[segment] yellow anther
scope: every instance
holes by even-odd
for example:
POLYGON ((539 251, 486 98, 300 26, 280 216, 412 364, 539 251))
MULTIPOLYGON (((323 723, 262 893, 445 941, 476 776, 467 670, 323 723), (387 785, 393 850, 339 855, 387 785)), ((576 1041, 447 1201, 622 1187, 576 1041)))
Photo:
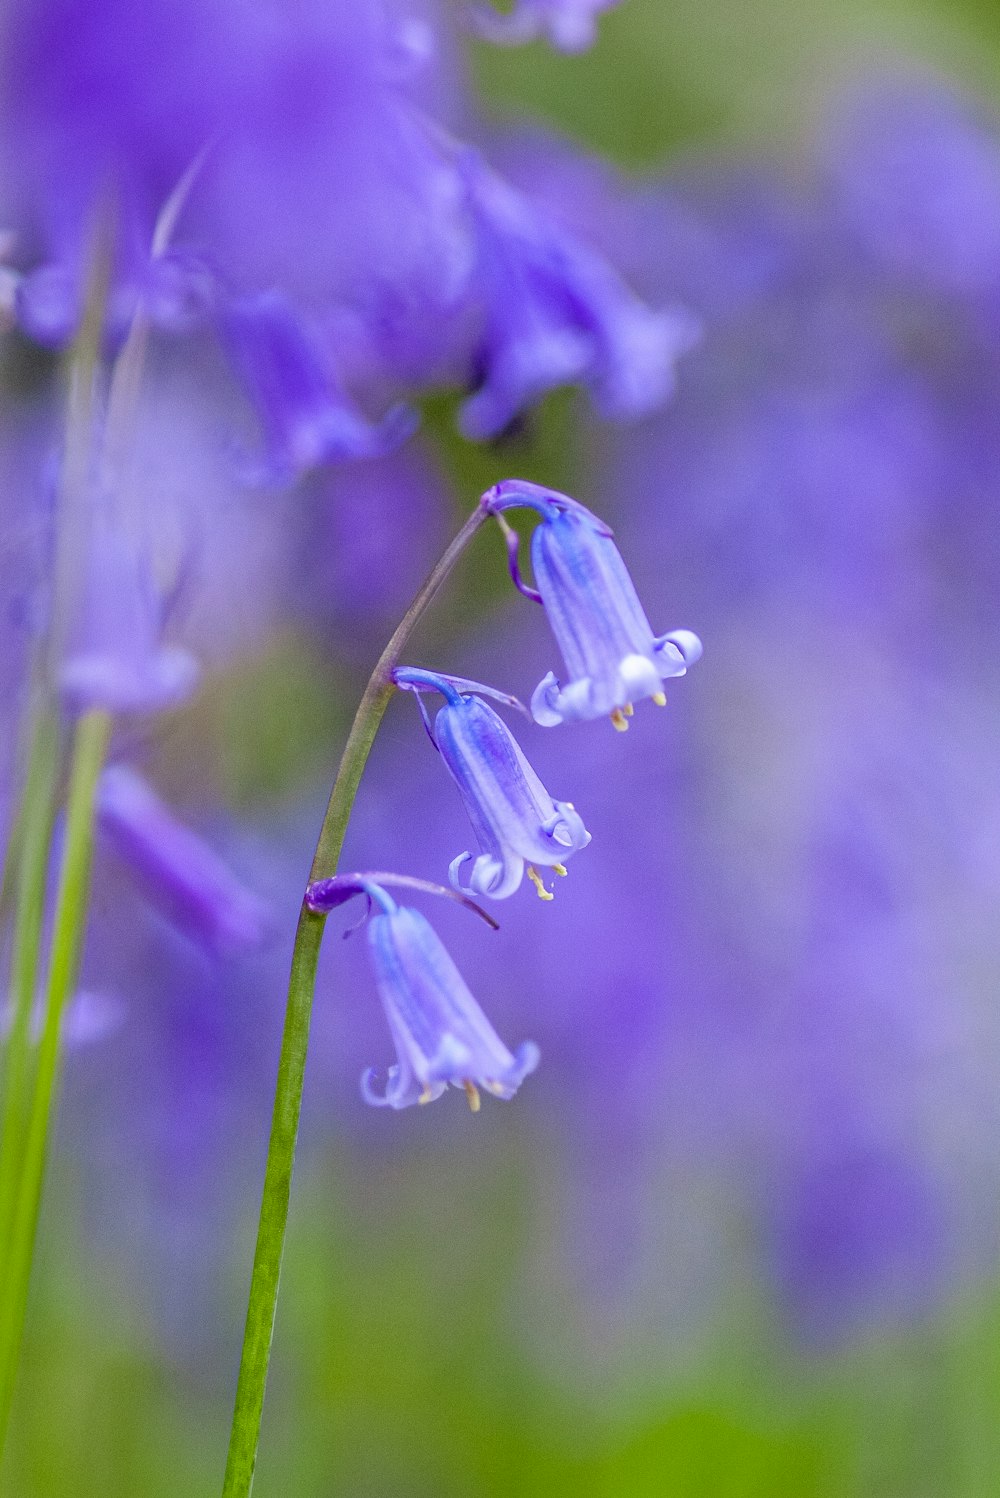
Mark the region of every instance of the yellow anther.
POLYGON ((527 876, 535 887, 539 898, 545 901, 552 901, 554 897, 553 893, 546 889, 539 874, 533 865, 528 865, 526 870, 527 876))
POLYGON ((504 1089, 501 1083, 492 1079, 491 1081, 485 1081, 483 1084, 489 1092, 495 1096, 502 1098, 504 1095, 504 1089))
POLYGON ((556 863, 552 866, 555 874, 561 877, 567 877, 568 871, 564 865, 560 863, 556 863))
POLYGON ((652 694, 651 699, 654 704, 659 707, 665 707, 667 699, 665 693, 661 691, 652 694))
POLYGON ((634 707, 632 703, 628 703, 624 706, 623 710, 625 717, 630 718, 634 715, 634 707))
POLYGON ((610 715, 611 722, 616 731, 623 732, 627 731, 629 725, 626 717, 620 708, 615 708, 610 715))
POLYGON ((434 1100, 434 1094, 430 1085, 426 1085, 418 1100, 419 1105, 426 1104, 434 1100))
POLYGON ((462 1084, 466 1095, 470 1111, 473 1113, 480 1111, 481 1101, 479 1092, 475 1084, 471 1080, 465 1079, 462 1084))

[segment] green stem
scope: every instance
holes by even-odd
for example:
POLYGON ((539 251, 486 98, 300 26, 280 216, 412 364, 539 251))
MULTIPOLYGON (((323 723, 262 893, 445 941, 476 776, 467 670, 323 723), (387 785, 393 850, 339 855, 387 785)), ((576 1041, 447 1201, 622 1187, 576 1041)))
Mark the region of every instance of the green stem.
POLYGON ((28 1117, 23 1163, 14 1211, 4 1297, 0 1303, 0 1451, 6 1434, 20 1347, 58 1077, 61 1027, 66 1005, 75 985, 86 918, 92 843, 94 796, 110 737, 111 719, 104 711, 92 710, 79 718, 73 741, 67 797, 65 837, 55 909, 46 990, 44 1024, 39 1047, 35 1086, 28 1117))
POLYGON ((31 1072, 31 1022, 37 986, 56 775, 58 770, 58 730, 52 715, 41 714, 35 726, 20 817, 19 858, 17 868, 10 983, 11 1024, 6 1043, 2 1121, 0 1125, 0 1296, 6 1292, 7 1257, 10 1245, 11 1221, 22 1157, 27 1098, 31 1072))
MULTIPOLYGON (((248 1307, 222 1498, 249 1498, 253 1483, 287 1219, 317 965, 326 917, 302 906, 295 940, 248 1307)), ((351 727, 322 824, 309 882, 334 875, 363 770, 389 700, 395 689, 391 675, 416 624, 488 513, 479 506, 450 544, 413 601, 372 672, 351 727)))

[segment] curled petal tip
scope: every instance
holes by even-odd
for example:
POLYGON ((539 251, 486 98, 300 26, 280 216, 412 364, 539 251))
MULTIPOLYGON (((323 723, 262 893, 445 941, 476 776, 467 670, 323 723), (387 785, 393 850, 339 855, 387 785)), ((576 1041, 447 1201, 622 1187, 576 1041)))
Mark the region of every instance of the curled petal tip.
POLYGON ((698 635, 688 629, 679 629, 666 634, 656 642, 657 653, 662 654, 666 653, 666 647, 672 647, 671 658, 676 654, 685 670, 697 662, 703 654, 703 645, 698 635))
POLYGON ((557 726, 565 720, 554 704, 559 694, 559 685, 554 673, 550 671, 539 683, 532 696, 530 703, 530 710, 535 722, 542 726, 557 726))
POLYGON ((534 1041, 525 1041, 520 1045, 515 1053, 515 1067, 511 1077, 516 1078, 516 1085, 520 1085, 523 1080, 537 1069, 541 1059, 541 1050, 534 1041))
POLYGON ((377 1074, 374 1068, 368 1067, 362 1074, 360 1080, 360 1089, 363 1100, 371 1106, 380 1107, 391 1106, 390 1091, 393 1079, 392 1074, 396 1069, 391 1067, 384 1091, 380 1092, 376 1089, 375 1082, 377 1074))

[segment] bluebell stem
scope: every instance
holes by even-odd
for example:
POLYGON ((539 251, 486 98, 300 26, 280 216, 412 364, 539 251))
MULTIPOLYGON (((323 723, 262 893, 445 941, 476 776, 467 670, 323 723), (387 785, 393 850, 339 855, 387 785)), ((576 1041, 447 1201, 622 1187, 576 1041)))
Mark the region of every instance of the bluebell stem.
POLYGON ((542 899, 551 899, 534 866, 551 867, 558 874, 565 874, 564 861, 592 840, 572 803, 552 799, 503 721, 477 694, 492 690, 440 674, 411 668, 398 668, 393 676, 398 686, 416 691, 433 690, 445 698, 429 732, 461 794, 483 851, 476 857, 466 850, 451 862, 449 873, 453 887, 466 893, 498 899, 507 898, 519 888, 526 871, 542 899), (461 883, 461 871, 471 861, 467 884, 461 883))
POLYGON ((546 34, 554 47, 562 51, 572 53, 586 50, 595 42, 597 31, 597 15, 617 4, 619 0, 518 0, 513 9, 505 13, 496 12, 488 3, 469 8, 469 21, 483 39, 502 45, 518 45, 546 34))
POLYGON ((509 508, 529 507, 542 517, 532 537, 531 550, 536 590, 530 590, 518 575, 516 549, 510 548, 511 571, 517 586, 542 602, 571 679, 563 686, 550 671, 532 694, 531 709, 536 722, 548 727, 567 721, 609 716, 616 729, 626 730, 634 701, 648 697, 661 706, 665 704, 662 681, 682 675, 703 653, 699 638, 685 628, 655 637, 608 526, 578 502, 556 492, 521 480, 504 480, 483 496, 484 507, 499 518, 509 508))
POLYGON ((397 1051, 397 1064, 390 1067, 384 1094, 374 1088, 374 1070, 365 1071, 361 1083, 363 1097, 370 1104, 398 1109, 439 1098, 450 1084, 464 1091, 473 1112, 480 1107, 479 1087, 506 1101, 513 1097, 524 1078, 538 1067, 539 1051, 534 1042, 525 1042, 512 1054, 494 1032, 447 951, 425 917, 413 907, 398 906, 382 885, 363 879, 357 885, 378 908, 367 929, 377 988, 397 1051))
POLYGON ((245 887, 219 856, 198 834, 181 823, 137 771, 118 763, 104 770, 98 785, 96 804, 97 824, 102 835, 129 866, 154 905, 163 910, 177 927, 212 952, 223 953, 259 943, 267 933, 269 923, 266 905, 245 887))

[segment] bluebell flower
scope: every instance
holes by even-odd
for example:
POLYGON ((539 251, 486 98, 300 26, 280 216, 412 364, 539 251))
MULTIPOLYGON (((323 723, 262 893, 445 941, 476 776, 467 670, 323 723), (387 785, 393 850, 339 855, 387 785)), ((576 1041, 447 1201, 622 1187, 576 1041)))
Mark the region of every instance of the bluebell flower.
POLYGON ((477 857, 467 850, 450 862, 449 876, 454 887, 465 893, 501 899, 511 896, 519 887, 526 871, 542 899, 553 898, 543 885, 536 866, 550 867, 558 874, 565 874, 565 860, 592 840, 573 804, 552 799, 499 715, 475 693, 489 689, 430 672, 403 668, 394 673, 397 684, 418 691, 427 689, 439 692, 446 698, 429 732, 461 794, 482 850, 477 857), (471 862, 467 883, 462 883, 462 870, 471 862))
POLYGON ((129 867, 150 900, 184 934, 207 950, 220 954, 259 944, 268 932, 270 922, 266 904, 253 894, 203 838, 182 823, 138 773, 121 763, 106 768, 98 784, 96 800, 97 825, 102 836, 129 867))
POLYGON ((633 294, 608 262, 552 222, 526 197, 485 166, 478 154, 465 150, 460 159, 479 242, 478 285, 484 308, 482 328, 474 359, 478 386, 460 410, 460 426, 468 437, 482 439, 500 434, 528 406, 557 386, 579 383, 586 385, 600 414, 611 419, 635 419, 659 407, 673 391, 675 361, 698 339, 693 316, 679 309, 651 310, 633 294))
POLYGON ((479 1110, 479 1087, 506 1101, 514 1095, 524 1078, 538 1067, 539 1051, 534 1042, 525 1042, 512 1054, 493 1030, 430 923, 415 908, 400 906, 377 884, 368 884, 365 891, 380 908, 369 922, 368 935, 377 988, 397 1051, 397 1064, 389 1068, 385 1093, 375 1091, 372 1069, 365 1072, 361 1082, 363 1098, 372 1105, 398 1108, 436 1100, 450 1084, 465 1091, 473 1111, 479 1110))
POLYGON ((65 344, 79 325, 95 216, 109 189, 114 194, 118 229, 108 291, 108 323, 114 330, 127 323, 140 293, 153 320, 174 328, 190 303, 225 334, 229 307, 278 287, 298 313, 322 326, 346 305, 380 333, 388 304, 406 325, 438 326, 436 312, 466 278, 474 240, 458 175, 413 124, 414 100, 425 97, 446 113, 454 91, 450 66, 432 25, 383 0, 338 4, 305 0, 291 11, 271 1, 249 9, 233 0, 207 6, 188 0, 142 8, 117 0, 94 6, 75 0, 19 0, 8 60, 10 87, 3 164, 26 272, 17 290, 16 308, 24 332, 50 346, 65 344), (149 295, 151 232, 159 206, 202 152, 206 163, 184 215, 171 264, 157 268, 155 295, 149 295))
POLYGON ((598 15, 616 5, 619 0, 518 0, 513 9, 501 14, 487 4, 477 5, 470 10, 470 22, 481 37, 501 45, 518 45, 546 34, 554 46, 563 52, 579 52, 588 49, 596 39, 598 15))
POLYGON ((266 454, 262 477, 278 480, 295 477, 304 471, 334 459, 378 456, 390 450, 410 435, 416 425, 414 414, 401 406, 392 407, 380 421, 371 421, 353 404, 339 383, 331 358, 282 294, 273 291, 233 302, 224 315, 225 337, 233 362, 258 413, 264 434, 266 454))
POLYGON ((550 671, 532 694, 531 710, 536 721, 547 727, 566 721, 610 716, 615 728, 624 730, 634 702, 646 697, 663 706, 662 681, 685 673, 703 652, 698 636, 686 629, 655 637, 609 528, 586 508, 568 497, 520 480, 506 480, 484 495, 484 506, 498 516, 507 508, 527 506, 542 516, 532 538, 531 551, 536 590, 526 587, 517 572, 516 553, 511 554, 512 572, 519 587, 542 602, 571 679, 563 686, 550 671))
POLYGON ((94 503, 86 552, 77 586, 67 645, 59 672, 59 686, 66 701, 76 710, 99 708, 118 713, 156 711, 176 705, 194 690, 200 673, 196 660, 186 649, 163 642, 166 602, 154 579, 152 565, 142 546, 126 534, 121 519, 114 517, 102 499, 94 503))

